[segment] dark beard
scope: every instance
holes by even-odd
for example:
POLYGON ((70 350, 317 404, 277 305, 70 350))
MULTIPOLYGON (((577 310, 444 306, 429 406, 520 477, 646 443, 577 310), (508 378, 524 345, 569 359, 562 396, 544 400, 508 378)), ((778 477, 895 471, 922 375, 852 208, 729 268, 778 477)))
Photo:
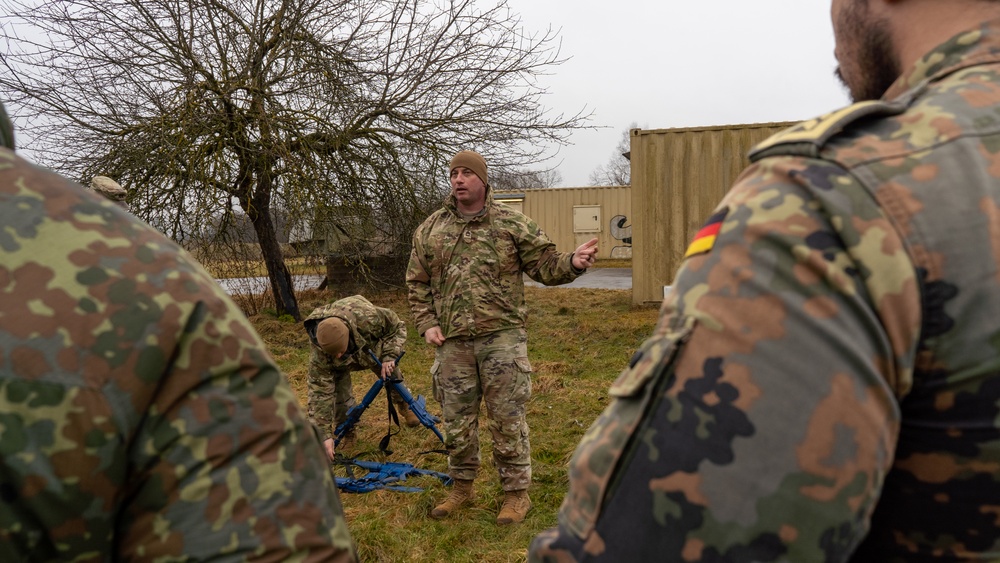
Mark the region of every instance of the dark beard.
POLYGON ((849 24, 861 30, 861 42, 857 64, 861 72, 858 83, 853 85, 846 82, 839 68, 835 70, 835 75, 848 90, 853 102, 880 99, 902 73, 898 63, 893 55, 894 51, 893 41, 887 30, 888 25, 878 25, 882 22, 871 22, 867 17, 867 10, 852 11, 848 14, 849 24))

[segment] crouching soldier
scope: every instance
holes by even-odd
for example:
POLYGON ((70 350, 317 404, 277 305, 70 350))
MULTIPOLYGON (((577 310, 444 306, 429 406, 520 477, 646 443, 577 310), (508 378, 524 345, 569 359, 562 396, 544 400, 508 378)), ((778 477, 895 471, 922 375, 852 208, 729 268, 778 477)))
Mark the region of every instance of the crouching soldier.
MULTIPOLYGON (((315 309, 303 323, 310 339, 312 351, 308 376, 308 415, 323 437, 325 450, 329 458, 334 459, 335 428, 345 421, 350 408, 355 405, 352 389, 351 372, 369 370, 384 379, 390 376, 396 379, 403 379, 395 363, 403 351, 406 339, 406 326, 392 310, 375 306, 359 294, 315 309), (383 363, 380 369, 369 353, 370 349, 383 363)), ((421 422, 398 393, 392 393, 392 399, 397 411, 404 419, 407 426, 416 428, 421 422)), ((352 428, 342 439, 340 445, 342 449, 352 447, 357 436, 352 428)))

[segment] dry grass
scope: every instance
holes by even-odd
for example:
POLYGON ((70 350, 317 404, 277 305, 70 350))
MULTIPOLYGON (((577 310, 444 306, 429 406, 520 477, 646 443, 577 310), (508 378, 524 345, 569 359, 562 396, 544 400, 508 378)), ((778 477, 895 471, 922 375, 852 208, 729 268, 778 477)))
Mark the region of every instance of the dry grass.
MULTIPOLYGON (((657 317, 655 308, 633 308, 629 291, 588 289, 526 288, 526 298, 529 305, 529 356, 534 367, 533 392, 528 418, 531 434, 534 481, 530 493, 535 507, 523 524, 498 528, 494 522, 503 496, 491 457, 489 432, 481 431, 482 465, 476 485, 476 507, 465 509, 459 517, 441 522, 430 519, 427 513, 448 490, 433 478, 410 479, 407 484, 426 487, 423 493, 378 492, 341 495, 351 531, 363 561, 398 562, 474 562, 493 563, 525 561, 528 543, 537 532, 552 526, 567 485, 566 464, 587 427, 600 413, 608 401, 607 388, 642 342, 651 333, 657 317)), ((258 315, 252 319, 305 406, 308 353, 307 339, 301 325, 258 315)), ((430 369, 434 352, 414 332, 404 293, 368 295, 375 304, 395 310, 410 328, 406 356, 400 364, 413 394, 430 395, 430 369)), ((429 430, 404 428, 391 441, 392 456, 386 461, 403 462, 442 472, 448 470, 445 456, 418 453, 441 445, 429 430)), ((362 419, 357 448, 351 453, 363 459, 380 460, 377 444, 386 431, 385 397, 378 397, 362 419)), ((303 315, 329 300, 327 292, 307 292, 299 296, 303 315)), ((354 377, 355 395, 359 401, 373 382, 373 376, 358 372, 354 377)), ((440 414, 435 401, 428 399, 429 411, 440 414)))
POLYGON ((632 268, 632 259, 603 259, 603 258, 596 261, 592 268, 632 268))

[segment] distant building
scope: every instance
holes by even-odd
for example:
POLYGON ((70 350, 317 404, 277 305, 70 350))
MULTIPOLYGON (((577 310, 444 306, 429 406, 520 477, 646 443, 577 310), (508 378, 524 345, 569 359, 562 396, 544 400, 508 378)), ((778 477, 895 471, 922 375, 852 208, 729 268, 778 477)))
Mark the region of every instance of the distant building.
POLYGON ((635 201, 640 202, 632 219, 633 253, 633 304, 658 304, 662 302, 666 286, 672 283, 687 245, 742 172, 749 164, 747 156, 752 147, 774 134, 796 124, 792 122, 649 130, 633 129, 631 133, 631 181, 635 201))

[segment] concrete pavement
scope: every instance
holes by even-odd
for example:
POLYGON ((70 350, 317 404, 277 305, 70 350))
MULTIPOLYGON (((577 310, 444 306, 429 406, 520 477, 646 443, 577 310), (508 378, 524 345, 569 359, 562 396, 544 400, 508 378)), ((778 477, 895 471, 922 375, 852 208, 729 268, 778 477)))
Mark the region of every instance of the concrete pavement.
MULTIPOLYGON (((249 278, 233 278, 215 279, 219 283, 228 294, 256 294, 270 291, 270 283, 267 277, 253 277, 249 278)), ((292 275, 292 282, 295 290, 313 289, 319 286, 325 277, 321 275, 292 275)))
POLYGON ((525 276, 525 286, 536 287, 584 288, 607 289, 632 289, 632 268, 592 268, 571 283, 555 286, 545 286, 536 282, 525 276))
MULTIPOLYGON (((592 268, 571 283, 552 287, 575 288, 615 289, 627 290, 632 288, 632 270, 628 268, 592 268)), ((216 280, 229 294, 244 293, 260 293, 268 291, 270 287, 267 277, 245 278, 221 279, 216 280)), ((296 290, 316 288, 323 281, 323 276, 315 275, 297 275, 291 277, 296 290)), ((533 287, 549 287, 538 283, 524 275, 525 286, 533 287)))

